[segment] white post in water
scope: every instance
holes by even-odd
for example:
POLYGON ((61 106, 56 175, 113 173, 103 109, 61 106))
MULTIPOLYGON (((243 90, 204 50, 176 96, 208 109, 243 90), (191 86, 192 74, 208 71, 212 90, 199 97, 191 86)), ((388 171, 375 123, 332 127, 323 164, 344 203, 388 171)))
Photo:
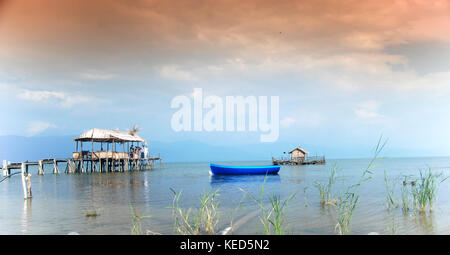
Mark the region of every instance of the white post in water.
POLYGON ((24 162, 22 162, 21 165, 21 169, 22 183, 24 195, 24 199, 27 199, 28 198, 27 189, 25 173, 26 172, 25 169, 26 167, 24 162))
POLYGON ((38 174, 40 175, 44 175, 44 169, 42 160, 39 160, 38 163, 38 174))
POLYGON ((56 159, 54 159, 53 162, 54 168, 53 173, 55 174, 59 174, 59 169, 58 168, 56 159))
POLYGON ((27 173, 26 181, 27 185, 27 197, 28 199, 32 198, 31 183, 31 174, 29 173, 27 173))
POLYGON ((8 176, 7 163, 7 161, 5 160, 3 160, 3 164, 2 166, 3 172, 3 176, 6 177, 8 176))

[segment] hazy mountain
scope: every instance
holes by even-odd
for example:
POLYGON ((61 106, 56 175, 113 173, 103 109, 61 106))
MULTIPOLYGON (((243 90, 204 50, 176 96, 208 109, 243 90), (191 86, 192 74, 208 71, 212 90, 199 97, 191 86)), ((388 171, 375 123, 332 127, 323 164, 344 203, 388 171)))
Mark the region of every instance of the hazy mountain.
POLYGON ((74 136, 50 136, 46 137, 40 136, 31 137, 17 136, 0 136, 0 160, 7 160, 13 162, 26 161, 24 160, 35 161, 46 158, 66 158, 71 156, 71 152, 75 150, 75 144, 72 140, 74 136))
MULTIPOLYGON (((218 161, 238 161, 261 160, 271 160, 271 156, 278 157, 282 155, 287 156, 287 152, 295 147, 300 146, 309 151, 311 156, 320 155, 324 155, 328 158, 366 158, 372 156, 374 146, 371 148, 358 144, 353 144, 350 146, 342 147, 316 143, 307 140, 302 143, 298 143, 295 141, 270 143, 242 144, 234 146, 228 145, 217 146, 192 140, 175 142, 167 142, 155 141, 149 140, 149 148, 151 156, 155 156, 160 154, 164 162, 190 162, 201 161, 205 162, 218 161)), ((46 158, 66 158, 71 157, 72 152, 76 150, 76 143, 71 140, 77 135, 65 136, 35 136, 31 137, 17 136, 0 136, 0 164, 3 159, 13 162, 28 161, 35 161, 46 158)), ((384 151, 385 155, 392 157, 437 156, 444 156, 437 154, 425 154, 421 151, 413 148, 391 148, 388 146, 384 151)), ((91 149, 90 143, 85 143, 84 149, 91 149)))
MULTIPOLYGON (((181 162, 204 161, 221 161, 270 160, 271 156, 270 152, 265 151, 266 146, 257 146, 249 145, 242 148, 237 148, 229 146, 215 146, 204 143, 193 141, 167 142, 149 141, 150 154, 153 156, 160 154, 165 162, 181 162)), ((72 152, 76 150, 76 144, 72 140, 76 135, 71 136, 36 136, 32 137, 16 136, 0 136, 0 160, 4 159, 13 162, 26 161, 35 161, 46 158, 66 158, 71 157, 72 152)), ((84 148, 89 149, 91 145, 85 143, 84 148)))

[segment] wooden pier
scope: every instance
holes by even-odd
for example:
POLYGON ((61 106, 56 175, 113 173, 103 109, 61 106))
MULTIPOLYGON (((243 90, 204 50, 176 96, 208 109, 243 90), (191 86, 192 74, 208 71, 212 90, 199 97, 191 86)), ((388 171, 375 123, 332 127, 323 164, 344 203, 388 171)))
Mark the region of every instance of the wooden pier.
POLYGON ((94 173, 115 172, 119 172, 143 170, 150 170, 154 168, 158 160, 161 166, 162 160, 161 156, 156 157, 142 158, 133 158, 135 159, 125 158, 120 159, 116 157, 106 158, 83 158, 75 159, 71 158, 63 159, 44 159, 32 162, 28 161, 22 162, 8 162, 4 159, 1 167, 3 176, 10 176, 13 169, 21 170, 24 165, 25 169, 25 173, 29 173, 29 166, 38 166, 38 175, 44 175, 46 166, 50 167, 49 171, 54 174, 60 174, 60 165, 65 163, 65 168, 63 172, 68 174, 79 173, 94 173))
POLYGON ((83 173, 96 173, 121 172, 145 170, 149 170, 155 167, 156 161, 163 162, 159 154, 157 157, 151 157, 148 150, 147 142, 137 134, 138 129, 135 125, 129 132, 123 132, 119 130, 104 130, 95 128, 85 132, 78 137, 72 140, 76 142, 76 151, 72 153, 72 158, 49 158, 31 162, 27 161, 18 163, 3 161, 1 166, 3 178, 0 182, 16 174, 21 174, 22 183, 24 195, 24 199, 28 199, 32 198, 31 185, 31 175, 29 172, 29 166, 38 166, 38 175, 44 175, 46 165, 50 165, 53 174, 60 174, 59 164, 65 164, 65 168, 64 173, 70 174, 83 173), (83 150, 83 143, 89 143, 91 150, 83 150), (10 172, 16 168, 21 172, 12 173, 10 172), (105 144, 106 150, 103 149, 105 144))
POLYGON ((157 157, 151 157, 148 152, 147 142, 137 134, 138 127, 133 127, 131 131, 125 132, 118 130, 107 130, 94 128, 85 132, 78 137, 72 140, 76 142, 76 150, 72 154, 72 158, 57 158, 43 159, 38 161, 32 162, 27 161, 18 163, 13 163, 3 160, 2 168, 3 176, 10 176, 13 169, 22 169, 27 175, 29 166, 38 166, 38 174, 42 176, 45 172, 45 166, 50 164, 52 173, 57 174, 61 173, 58 164, 65 163, 66 166, 64 172, 69 174, 74 173, 92 173, 121 172, 139 170, 146 170, 154 168, 156 161, 163 162, 159 154, 157 157), (83 150, 83 143, 89 143, 90 150, 83 150))

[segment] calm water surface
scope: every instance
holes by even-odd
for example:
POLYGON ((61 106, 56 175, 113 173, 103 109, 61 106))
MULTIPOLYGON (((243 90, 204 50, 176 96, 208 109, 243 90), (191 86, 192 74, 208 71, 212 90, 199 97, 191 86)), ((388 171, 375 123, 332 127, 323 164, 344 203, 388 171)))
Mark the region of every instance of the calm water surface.
MULTIPOLYGON (((231 220, 242 223, 233 234, 261 234, 263 229, 256 213, 258 207, 239 189, 242 188, 257 197, 264 181, 264 176, 241 176, 219 177, 209 176, 209 163, 167 163, 150 171, 122 173, 65 175, 52 175, 48 165, 45 176, 37 176, 37 169, 31 167, 33 199, 24 202, 20 176, 16 175, 0 183, 0 234, 66 234, 70 232, 77 232, 81 234, 130 234, 133 223, 130 210, 130 202, 140 215, 151 215, 143 221, 143 228, 164 234, 174 234, 171 208, 173 196, 170 188, 182 192, 180 205, 185 208, 197 208, 202 192, 219 189, 220 215, 220 229, 227 227, 231 220), (97 217, 85 217, 86 213, 96 210, 101 215, 97 217), (244 222, 239 220, 249 215, 244 222)), ((450 179, 442 183, 439 187, 434 211, 425 215, 412 212, 403 213, 401 207, 388 212, 386 202, 386 188, 384 182, 384 170, 388 173, 389 178, 397 180, 396 197, 400 200, 400 186, 404 175, 419 176, 419 169, 425 169, 429 166, 435 171, 450 176, 450 158, 388 158, 380 161, 373 179, 363 184, 360 190, 360 201, 354 214, 352 229, 352 234, 366 234, 370 232, 390 234, 393 227, 397 234, 450 234, 450 179)), ((318 191, 314 186, 315 181, 326 182, 331 169, 335 164, 339 167, 335 193, 339 191, 341 186, 356 183, 370 160, 364 159, 345 159, 341 160, 328 160, 327 165, 291 166, 282 166, 278 176, 268 176, 264 196, 269 207, 268 195, 277 194, 283 199, 295 194, 286 211, 286 217, 289 234, 335 234, 336 217, 335 208, 330 206, 322 207, 318 191)), ((227 162, 227 164, 263 165, 271 162, 227 162)))

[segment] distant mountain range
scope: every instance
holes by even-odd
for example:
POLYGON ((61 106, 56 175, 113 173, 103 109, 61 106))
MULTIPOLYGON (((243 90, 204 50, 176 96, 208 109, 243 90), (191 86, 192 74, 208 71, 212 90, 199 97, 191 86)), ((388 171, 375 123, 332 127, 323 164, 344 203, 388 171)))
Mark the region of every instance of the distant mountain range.
MULTIPOLYGON (((164 162, 185 162, 208 161, 235 161, 258 160, 271 160, 271 154, 270 150, 276 152, 277 150, 267 145, 253 145, 239 146, 243 148, 237 148, 229 146, 215 146, 195 141, 167 142, 149 141, 149 148, 151 156, 160 154, 164 162)), ((35 161, 46 158, 66 158, 71 157, 72 152, 76 150, 76 144, 72 140, 74 136, 35 136, 31 137, 17 136, 0 136, 0 161, 4 159, 13 162, 18 162, 27 160, 31 161, 35 161)), ((86 149, 90 149, 90 145, 87 145, 86 149)), ((282 153, 282 149, 277 151, 282 153)))
MULTIPOLYGON (((192 140, 173 142, 149 141, 149 151, 152 156, 160 154, 164 162, 205 162, 271 160, 271 156, 278 157, 282 155, 288 156, 287 152, 295 147, 300 146, 309 151, 311 156, 317 155, 324 156, 328 158, 367 158, 372 156, 373 146, 367 146, 355 144, 351 144, 346 146, 336 145, 322 144, 314 142, 310 140, 298 144, 294 141, 270 143, 244 144, 224 146, 224 145, 217 146, 192 140)), ((0 161, 7 160, 12 162, 31 161, 35 161, 47 158, 66 158, 71 157, 72 153, 76 150, 76 143, 71 140, 78 135, 66 135, 62 136, 34 136, 30 137, 20 136, 0 136, 0 161)), ((437 156, 441 155, 425 154, 421 151, 410 148, 405 149, 401 148, 389 148, 384 150, 385 155, 392 157, 437 156)), ((90 144, 86 145, 85 149, 91 149, 90 144)))
POLYGON ((46 137, 36 136, 32 137, 16 136, 0 136, 0 161, 5 160, 16 162, 28 160, 31 161, 35 161, 46 158, 65 158, 70 157, 75 149, 75 145, 72 140, 74 136, 50 136, 46 137))

